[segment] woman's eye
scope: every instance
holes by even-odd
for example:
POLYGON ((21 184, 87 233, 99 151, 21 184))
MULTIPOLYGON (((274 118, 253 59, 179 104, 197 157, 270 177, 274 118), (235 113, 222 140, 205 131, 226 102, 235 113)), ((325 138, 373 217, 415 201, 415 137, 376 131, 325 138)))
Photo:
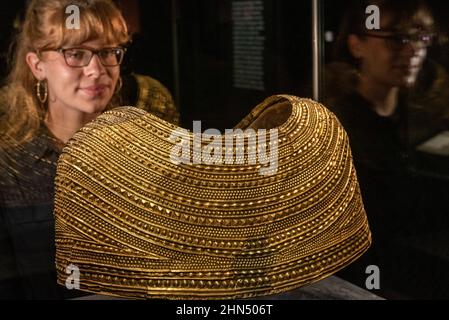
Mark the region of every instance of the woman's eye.
POLYGON ((104 50, 100 52, 100 55, 105 58, 110 57, 115 55, 115 51, 113 50, 104 50))
POLYGON ((74 59, 76 59, 80 60, 84 58, 85 53, 82 51, 70 51, 66 52, 67 56, 67 57, 74 59))

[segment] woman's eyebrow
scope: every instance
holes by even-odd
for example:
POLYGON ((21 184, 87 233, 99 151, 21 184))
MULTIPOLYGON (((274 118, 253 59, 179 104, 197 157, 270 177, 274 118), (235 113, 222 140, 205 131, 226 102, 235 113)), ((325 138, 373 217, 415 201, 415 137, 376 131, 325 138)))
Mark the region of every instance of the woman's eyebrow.
POLYGON ((81 45, 78 45, 74 46, 66 46, 68 47, 62 46, 63 49, 86 49, 90 50, 95 51, 106 49, 111 49, 116 48, 121 46, 117 45, 110 45, 94 47, 94 46, 81 45))

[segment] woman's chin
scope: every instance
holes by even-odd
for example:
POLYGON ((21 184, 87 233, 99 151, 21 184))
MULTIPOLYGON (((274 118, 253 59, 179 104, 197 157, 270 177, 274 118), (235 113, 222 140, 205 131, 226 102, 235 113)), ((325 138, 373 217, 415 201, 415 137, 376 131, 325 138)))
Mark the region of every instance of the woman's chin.
POLYGON ((391 78, 389 82, 391 86, 391 87, 408 88, 409 88, 413 87, 416 83, 417 78, 414 76, 409 76, 401 75, 403 76, 399 76, 392 79, 391 78))
POLYGON ((106 108, 107 103, 102 102, 98 101, 99 102, 95 102, 89 101, 91 102, 84 103, 81 108, 79 108, 83 113, 90 114, 97 114, 103 112, 106 108))
POLYGON ((404 77, 402 80, 402 87, 406 88, 410 88, 414 86, 416 83, 416 77, 412 76, 407 76, 409 77, 404 77))
POLYGON ((110 100, 109 98, 102 96, 104 97, 99 97, 87 99, 85 98, 80 100, 79 106, 82 111, 89 114, 99 113, 105 110, 107 105, 110 100))

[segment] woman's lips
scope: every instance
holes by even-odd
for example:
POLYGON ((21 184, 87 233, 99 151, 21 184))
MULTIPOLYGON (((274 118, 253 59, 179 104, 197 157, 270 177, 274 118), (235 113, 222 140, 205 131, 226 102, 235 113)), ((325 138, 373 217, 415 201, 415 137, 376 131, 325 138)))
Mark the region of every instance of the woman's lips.
POLYGON ((107 86, 105 85, 92 85, 94 86, 82 87, 79 89, 87 94, 87 95, 92 96, 98 96, 102 94, 106 90, 107 86))

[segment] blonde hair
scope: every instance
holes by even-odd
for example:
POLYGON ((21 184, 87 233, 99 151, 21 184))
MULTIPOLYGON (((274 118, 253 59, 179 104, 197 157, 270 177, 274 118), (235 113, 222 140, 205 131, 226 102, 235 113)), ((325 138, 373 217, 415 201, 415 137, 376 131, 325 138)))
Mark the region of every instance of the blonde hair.
MULTIPOLYGON (((14 141, 16 145, 33 139, 39 129, 46 112, 42 107, 36 95, 36 86, 37 82, 25 60, 28 52, 38 52, 45 49, 54 49, 66 46, 73 46, 95 39, 104 39, 106 43, 113 43, 124 44, 129 41, 128 29, 125 21, 120 11, 111 0, 33 0, 28 4, 24 22, 16 39, 16 45, 14 55, 11 62, 11 70, 7 79, 7 85, 0 91, 4 98, 6 119, 1 128, 1 133, 9 142, 14 141), (70 29, 66 27, 66 21, 69 16, 66 12, 66 8, 71 5, 77 5, 80 11, 80 29, 70 29)), ((109 102, 108 109, 114 102, 114 98, 109 102)))

